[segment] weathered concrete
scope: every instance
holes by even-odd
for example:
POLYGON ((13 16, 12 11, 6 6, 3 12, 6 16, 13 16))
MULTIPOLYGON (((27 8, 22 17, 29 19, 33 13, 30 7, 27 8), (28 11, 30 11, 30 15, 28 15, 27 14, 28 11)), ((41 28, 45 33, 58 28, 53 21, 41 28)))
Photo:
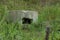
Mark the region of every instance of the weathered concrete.
POLYGON ((18 23, 22 23, 22 19, 25 18, 33 19, 32 20, 33 24, 34 23, 38 21, 38 12, 34 11, 30 11, 26 10, 27 11, 23 10, 12 10, 10 11, 9 12, 9 13, 7 17, 7 21, 10 22, 16 22, 17 20, 18 23))

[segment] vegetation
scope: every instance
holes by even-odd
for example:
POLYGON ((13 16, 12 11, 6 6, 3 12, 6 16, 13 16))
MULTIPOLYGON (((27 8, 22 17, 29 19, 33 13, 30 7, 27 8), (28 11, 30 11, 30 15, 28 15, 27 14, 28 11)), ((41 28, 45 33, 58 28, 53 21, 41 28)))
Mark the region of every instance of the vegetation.
MULTIPOLYGON (((33 2, 29 0, 29 2, 26 1, 28 0, 22 0, 24 1, 20 0, 14 0, 16 1, 12 0, 7 0, 5 1, 1 1, 0 8, 0 40, 45 40, 46 31, 45 33, 46 29, 46 24, 43 22, 49 21, 51 26, 50 29, 49 40, 60 40, 60 7, 59 3, 55 5, 49 5, 51 6, 47 5, 46 5, 42 7, 41 6, 39 3, 39 0, 38 3, 34 1, 33 2), (7 15, 9 10, 35 10, 39 12, 39 17, 38 15, 39 19, 38 17, 38 23, 36 24, 32 24, 27 26, 28 28, 29 29, 22 30, 22 25, 21 25, 17 23, 16 24, 12 23, 7 24, 5 20, 6 15, 7 15)), ((56 2, 55 1, 55 3, 56 3, 56 2)))

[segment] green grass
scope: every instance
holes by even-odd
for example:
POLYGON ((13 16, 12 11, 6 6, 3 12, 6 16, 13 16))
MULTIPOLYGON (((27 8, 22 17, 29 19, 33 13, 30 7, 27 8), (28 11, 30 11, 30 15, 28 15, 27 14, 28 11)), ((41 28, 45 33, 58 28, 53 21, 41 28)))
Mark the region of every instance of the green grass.
POLYGON ((60 9, 59 5, 53 6, 49 6, 41 7, 37 5, 32 6, 34 5, 29 6, 29 7, 23 4, 23 2, 20 2, 24 5, 20 6, 16 6, 16 4, 14 7, 13 3, 12 1, 12 5, 10 2, 9 4, 11 5, 0 5, 0 40, 45 40, 45 36, 46 32, 45 34, 46 26, 43 22, 45 22, 49 20, 51 25, 51 31, 49 36, 49 40, 60 40, 59 36, 60 38, 60 32, 56 30, 60 29, 60 21, 59 23, 60 19, 60 9), (11 23, 7 24, 5 20, 5 18, 9 10, 37 10, 39 12, 39 16, 37 17, 39 17, 38 22, 36 25, 34 24, 29 25, 28 28, 29 29, 23 30, 22 29, 22 25, 18 24, 11 23), (42 23, 42 26, 39 24, 42 23))

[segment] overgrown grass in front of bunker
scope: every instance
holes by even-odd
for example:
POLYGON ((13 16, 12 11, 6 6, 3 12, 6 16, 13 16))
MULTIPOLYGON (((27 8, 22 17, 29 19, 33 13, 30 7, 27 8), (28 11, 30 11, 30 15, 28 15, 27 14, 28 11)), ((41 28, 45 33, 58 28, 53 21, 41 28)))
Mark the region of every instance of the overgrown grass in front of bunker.
POLYGON ((38 17, 38 23, 36 24, 32 24, 28 26, 28 29, 30 30, 25 29, 27 30, 22 30, 22 26, 19 24, 10 23, 8 24, 6 23, 5 18, 6 13, 8 13, 8 9, 5 7, 4 6, 6 5, 0 5, 0 15, 1 13, 0 18, 0 40, 45 40, 45 36, 46 32, 45 33, 46 27, 45 23, 48 19, 50 22, 51 28, 50 26, 51 30, 49 37, 49 40, 60 40, 59 36, 60 38, 60 33, 59 35, 60 31, 59 32, 60 28, 60 24, 59 26, 60 22, 60 8, 57 4, 57 6, 46 6, 42 8, 41 9, 39 12, 39 17, 38 15, 39 19, 38 17), (2 15, 4 16, 1 16, 2 15))

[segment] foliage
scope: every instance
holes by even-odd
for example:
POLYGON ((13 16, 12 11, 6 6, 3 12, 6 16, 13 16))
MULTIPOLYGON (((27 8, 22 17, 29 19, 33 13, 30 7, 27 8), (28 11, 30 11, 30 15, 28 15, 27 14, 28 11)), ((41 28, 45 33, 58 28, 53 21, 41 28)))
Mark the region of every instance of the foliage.
MULTIPOLYGON (((35 4, 31 5, 33 4, 26 5, 28 4, 24 1, 19 0, 21 1, 15 1, 15 4, 14 1, 10 0, 12 1, 8 0, 7 4, 8 3, 9 4, 3 5, 5 4, 0 5, 0 40, 44 40, 45 38, 45 34, 46 26, 44 22, 46 22, 48 19, 50 21, 51 29, 50 35, 49 36, 49 40, 60 40, 59 36, 60 38, 60 30, 59 32, 60 28, 60 8, 59 4, 58 4, 54 6, 55 5, 49 6, 47 6, 47 5, 43 7, 39 7, 41 6, 36 4, 35 6, 35 4), (8 10, 35 10, 39 12, 39 17, 38 15, 39 19, 38 17, 38 23, 36 24, 32 24, 28 26, 27 25, 28 29, 22 30, 22 25, 15 23, 17 24, 11 23, 7 24, 5 20, 6 13, 8 13, 8 10)), ((33 3, 33 2, 32 1, 32 3, 33 3)))

